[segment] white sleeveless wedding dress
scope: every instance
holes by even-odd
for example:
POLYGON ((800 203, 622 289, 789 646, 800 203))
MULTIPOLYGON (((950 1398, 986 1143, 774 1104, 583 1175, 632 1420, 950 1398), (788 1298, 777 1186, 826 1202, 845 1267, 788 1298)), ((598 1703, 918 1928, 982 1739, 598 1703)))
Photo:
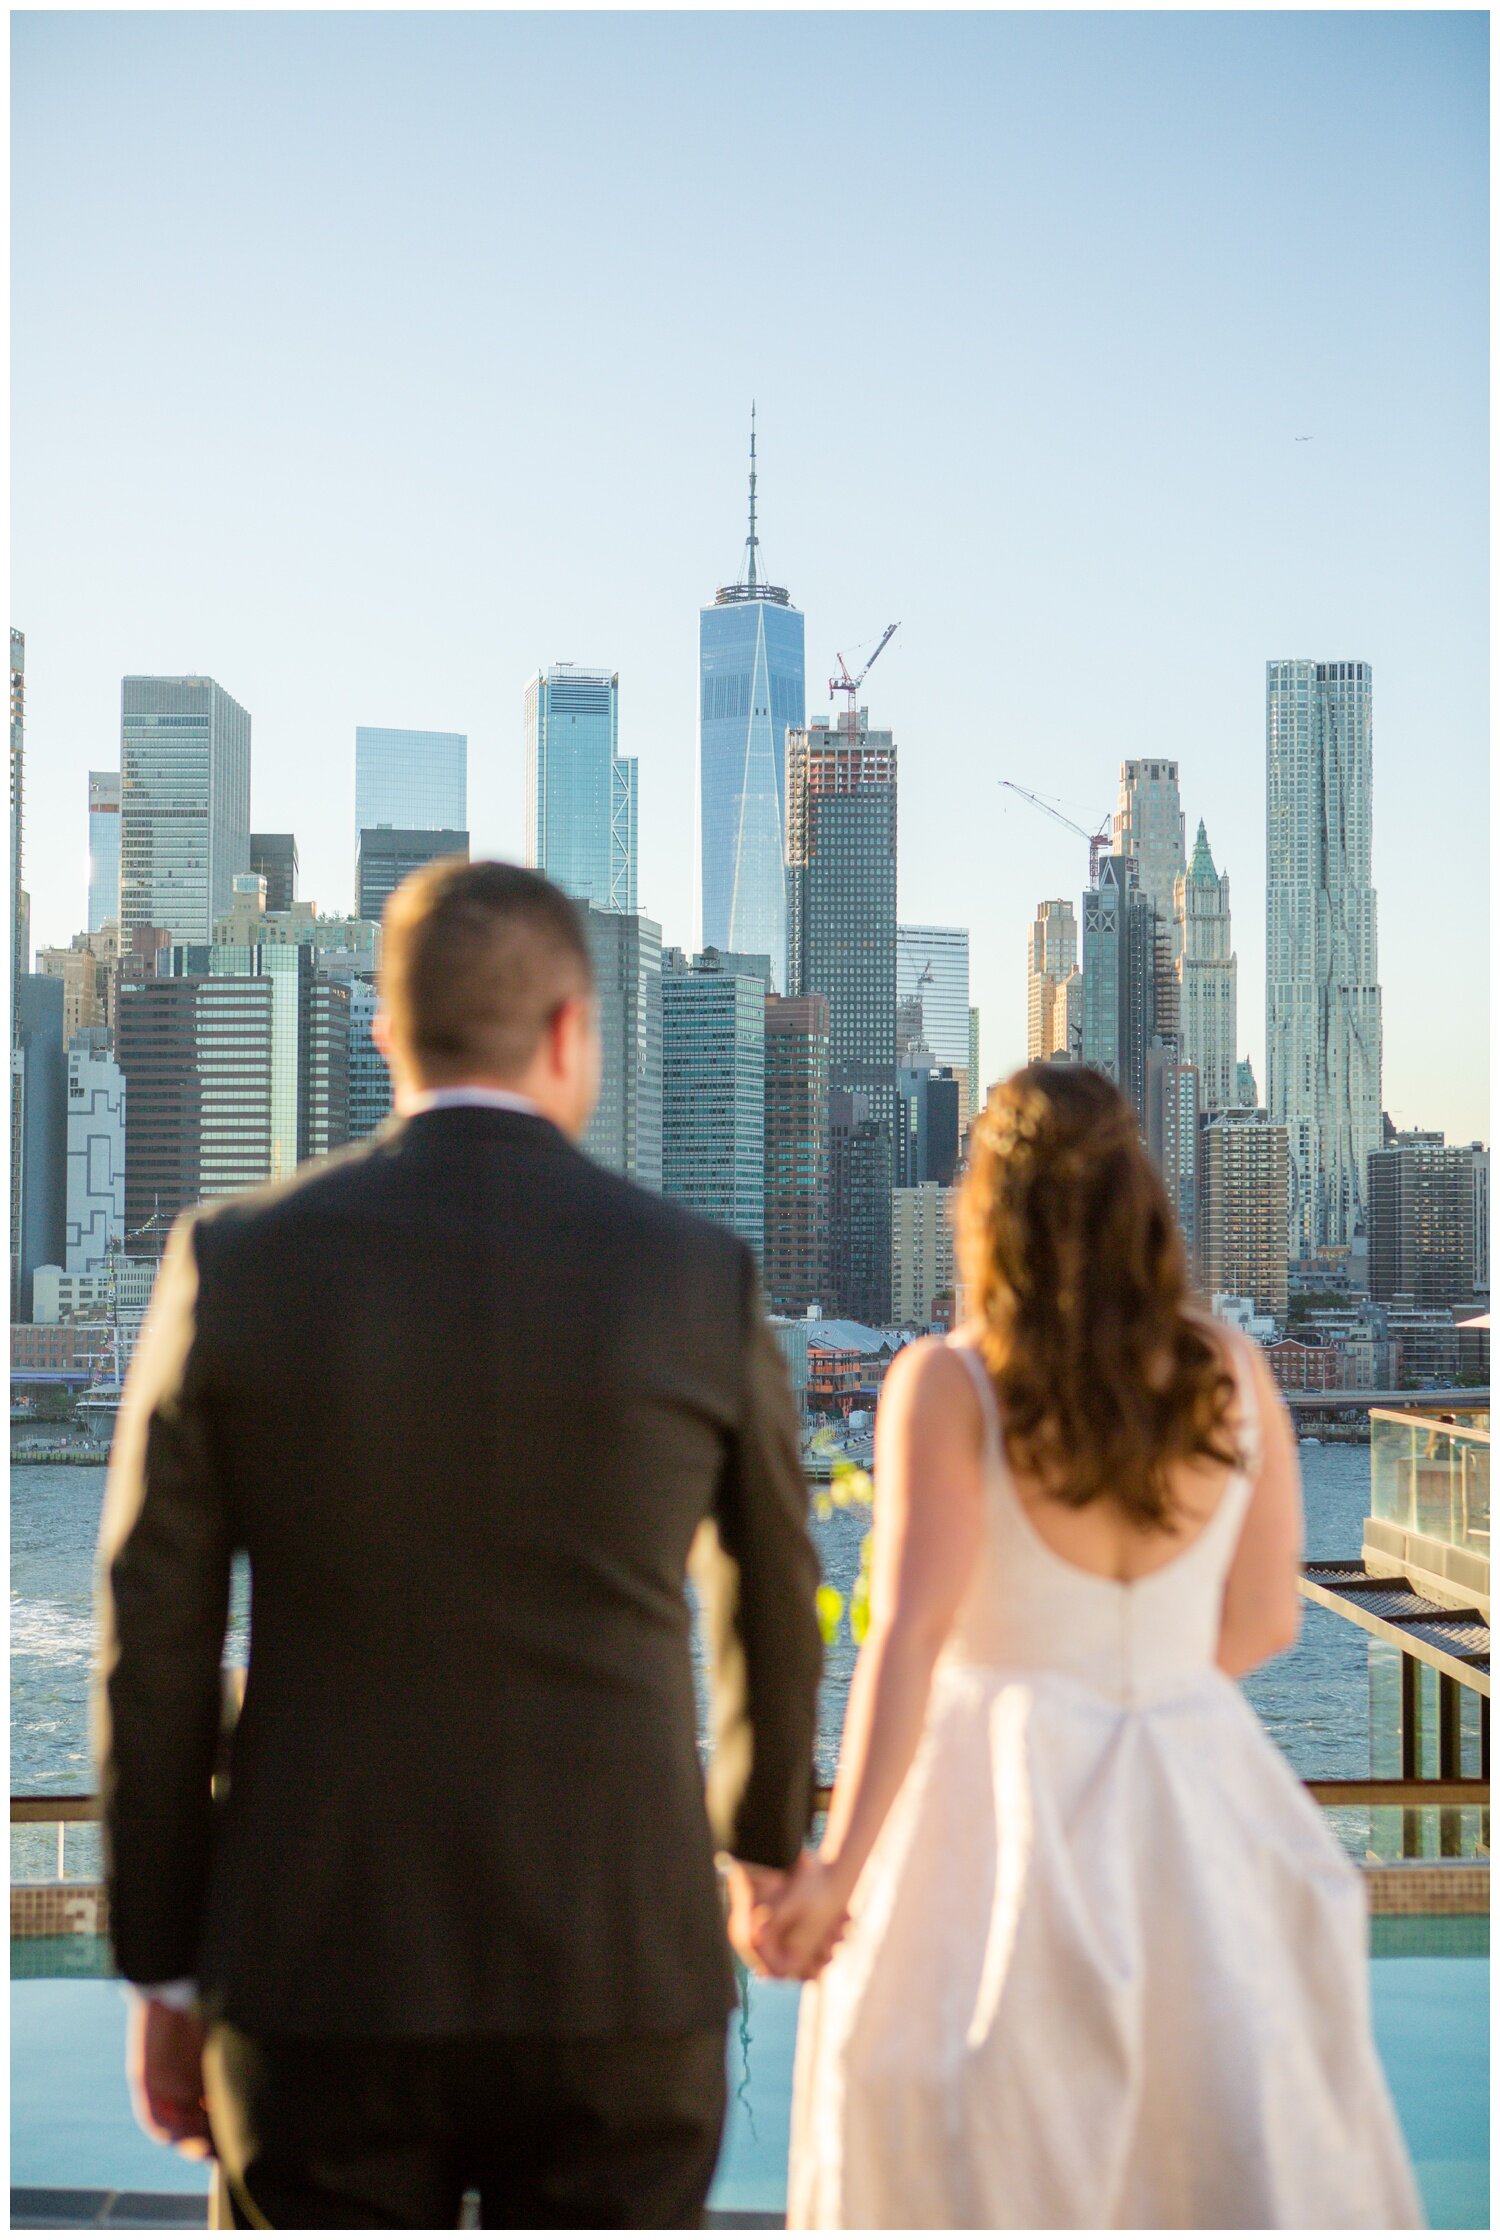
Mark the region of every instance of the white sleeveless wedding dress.
MULTIPOLYGON (((986 1551, 936 1675, 921 1745, 856 1891, 851 1929, 822 1978, 803 1992, 795 2071, 788 2223, 792 2228, 1411 2228, 1424 2221, 1369 2021, 1366 1911, 1360 1877, 1234 1684, 1214 1664, 1224 1584, 1249 1501, 1250 1477, 1231 1479, 1210 1522, 1179 1557, 1128 1585, 1082 1570, 1049 1549, 1019 1504, 1008 1478, 993 1387, 977 1354, 955 1343, 982 1396, 986 1426, 986 1551)), ((1237 1353, 1247 1446, 1255 1440, 1255 1402, 1246 1359, 1237 1353)))

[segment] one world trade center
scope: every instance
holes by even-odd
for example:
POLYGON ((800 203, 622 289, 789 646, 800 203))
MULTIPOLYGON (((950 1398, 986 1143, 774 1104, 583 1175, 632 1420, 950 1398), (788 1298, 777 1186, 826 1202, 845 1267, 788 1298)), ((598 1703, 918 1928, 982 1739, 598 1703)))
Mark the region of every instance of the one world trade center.
POLYGON ((699 788, 703 946, 737 953, 768 956, 776 990, 786 988, 785 740, 788 727, 802 728, 805 716, 804 616, 791 605, 787 590, 762 579, 756 523, 756 464, 754 414, 752 407, 749 528, 741 580, 718 590, 713 604, 700 610, 700 733, 699 788))

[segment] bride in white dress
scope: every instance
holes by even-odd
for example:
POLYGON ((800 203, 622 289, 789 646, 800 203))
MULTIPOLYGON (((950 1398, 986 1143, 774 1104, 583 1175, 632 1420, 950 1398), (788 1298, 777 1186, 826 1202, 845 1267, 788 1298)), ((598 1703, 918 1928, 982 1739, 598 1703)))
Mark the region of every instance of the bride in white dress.
POLYGON ((773 1972, 806 1975, 796 2061, 788 2224, 795 2228, 1398 2228, 1422 2223, 1407 2157, 1371 2037, 1362 1882, 1234 1683, 1296 1638, 1301 1514, 1295 1447, 1284 1410, 1256 1350, 1194 1312, 1173 1216, 1125 1102, 1083 1066, 1031 1066, 998 1089, 977 1125, 959 1238, 972 1321, 949 1342, 922 1340, 892 1364, 879 1416, 872 1622, 851 1691, 839 1775, 821 1850, 756 1917, 760 1956, 773 1972))

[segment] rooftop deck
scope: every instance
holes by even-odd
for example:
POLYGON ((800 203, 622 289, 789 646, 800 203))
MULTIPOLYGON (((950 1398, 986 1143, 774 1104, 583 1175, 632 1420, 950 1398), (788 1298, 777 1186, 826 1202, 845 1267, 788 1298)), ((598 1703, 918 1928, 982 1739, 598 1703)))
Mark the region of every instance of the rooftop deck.
MULTIPOLYGON (((123 2077, 124 1997, 111 1972, 105 1892, 96 1880, 61 1878, 12 1888, 12 2223, 16 2228, 204 2228, 210 2217, 210 2172, 150 2143, 134 2126, 123 2077)), ((1458 1860, 1369 1865, 1372 2000, 1377 2038, 1418 2174, 1429 2222, 1437 2228, 1478 2229, 1488 2227, 1488 1865, 1458 1860)), ((739 2230, 783 2224, 798 1986, 747 1980, 729 2044, 731 2113, 710 2203, 710 2225, 739 2230)), ((1397 1804, 1421 1818, 1449 1805, 1452 1783, 1338 1782, 1308 1784, 1327 1805, 1397 1804)), ((98 1813, 94 1798, 13 1798, 13 1823, 78 1828, 98 1813)), ((1488 1782, 1459 1784, 1464 1802, 1488 1803, 1488 1782)))

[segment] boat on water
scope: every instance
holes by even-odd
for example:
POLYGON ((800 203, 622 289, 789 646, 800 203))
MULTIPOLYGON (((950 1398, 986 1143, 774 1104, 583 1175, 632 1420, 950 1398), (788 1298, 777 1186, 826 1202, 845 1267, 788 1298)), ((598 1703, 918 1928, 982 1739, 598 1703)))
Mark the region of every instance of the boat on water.
POLYGON ((88 1388, 80 1397, 76 1406, 76 1413, 83 1426, 96 1438, 108 1443, 112 1438, 124 1388, 118 1379, 106 1379, 88 1388))
POLYGON ((1300 1439, 1300 1444, 1304 1447, 1318 1447, 1323 1443, 1320 1436, 1316 1434, 1303 1434, 1300 1439))

